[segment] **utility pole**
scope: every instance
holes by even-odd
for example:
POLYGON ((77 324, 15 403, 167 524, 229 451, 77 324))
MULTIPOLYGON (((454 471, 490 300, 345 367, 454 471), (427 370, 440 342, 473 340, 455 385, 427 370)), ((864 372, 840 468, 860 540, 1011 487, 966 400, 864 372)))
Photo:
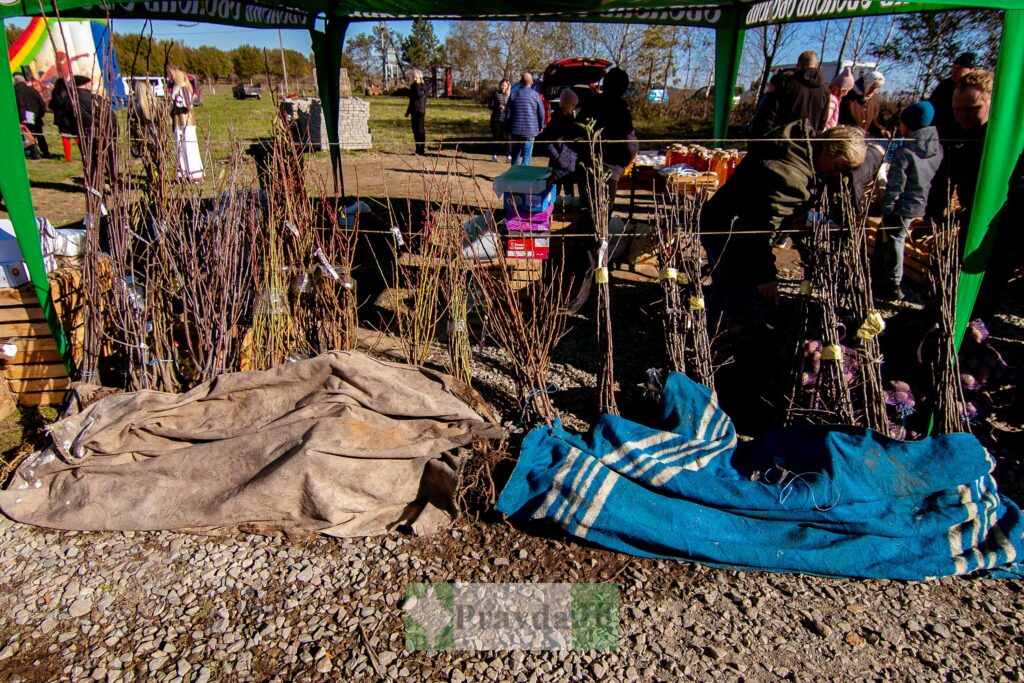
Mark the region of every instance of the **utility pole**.
POLYGON ((285 56, 283 48, 283 43, 281 29, 277 29, 279 41, 279 47, 282 65, 283 85, 282 97, 286 95, 289 91, 288 84, 288 79, 285 56))
POLYGON ((382 81, 384 89, 386 90, 388 86, 388 53, 387 49, 388 29, 386 23, 380 20, 379 24, 381 43, 380 51, 382 62, 382 81))

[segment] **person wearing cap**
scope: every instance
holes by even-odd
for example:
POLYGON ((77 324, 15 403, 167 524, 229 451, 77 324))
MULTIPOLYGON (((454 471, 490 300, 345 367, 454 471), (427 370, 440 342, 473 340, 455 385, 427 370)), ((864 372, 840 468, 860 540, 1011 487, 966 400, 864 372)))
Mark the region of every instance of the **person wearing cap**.
POLYGON ((43 131, 43 120, 46 110, 46 105, 38 91, 28 84, 24 75, 18 73, 13 76, 14 86, 20 121, 25 124, 29 131, 35 136, 37 149, 33 150, 33 158, 50 157, 50 152, 43 131))
POLYGON ((551 170, 551 182, 568 197, 574 196, 581 179, 579 164, 579 141, 587 139, 587 131, 576 119, 576 108, 580 99, 572 88, 565 87, 560 91, 558 108, 553 110, 550 121, 536 138, 537 143, 542 143, 545 152, 549 159, 548 165, 551 170))
POLYGON ((887 301, 902 300, 902 282, 904 249, 909 227, 914 220, 924 214, 931 185, 943 158, 943 153, 936 128, 932 125, 935 113, 931 102, 921 101, 906 107, 900 115, 900 130, 904 141, 892 155, 888 172, 886 191, 881 204, 883 223, 872 258, 873 281, 876 298, 887 301))
POLYGON ((870 137, 888 137, 888 132, 878 121, 881 103, 878 93, 884 85, 886 79, 880 71, 872 71, 864 74, 861 78, 856 80, 852 89, 840 102, 839 124, 859 127, 870 137))
POLYGON ((73 80, 76 91, 78 105, 77 112, 83 136, 89 137, 93 134, 94 120, 94 110, 95 102, 92 90, 92 81, 89 77, 82 75, 74 75, 73 80))
POLYGON ((819 69, 817 54, 813 51, 804 51, 798 58, 797 68, 792 74, 777 84, 775 91, 769 94, 758 109, 749 129, 754 137, 764 137, 770 130, 782 127, 794 121, 805 120, 812 132, 822 131, 826 122, 829 102, 829 90, 819 69))
POLYGON ((829 84, 829 91, 830 95, 826 118, 822 131, 827 130, 839 124, 839 114, 840 104, 842 100, 854 87, 855 80, 849 67, 845 67, 829 84))
POLYGON ((938 130, 940 139, 952 138, 956 137, 957 126, 953 112, 953 96, 957 86, 963 76, 977 68, 977 55, 972 52, 965 52, 955 58, 949 77, 941 81, 928 99, 935 109, 934 125, 938 130))

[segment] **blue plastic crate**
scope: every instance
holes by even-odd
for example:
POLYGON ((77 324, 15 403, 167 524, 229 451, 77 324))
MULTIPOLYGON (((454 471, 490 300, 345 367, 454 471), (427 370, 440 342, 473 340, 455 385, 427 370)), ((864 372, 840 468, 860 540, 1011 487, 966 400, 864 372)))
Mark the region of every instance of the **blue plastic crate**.
POLYGON ((513 217, 528 218, 533 215, 547 212, 554 204, 557 192, 556 187, 552 186, 545 192, 537 194, 504 193, 503 197, 506 216, 513 217))

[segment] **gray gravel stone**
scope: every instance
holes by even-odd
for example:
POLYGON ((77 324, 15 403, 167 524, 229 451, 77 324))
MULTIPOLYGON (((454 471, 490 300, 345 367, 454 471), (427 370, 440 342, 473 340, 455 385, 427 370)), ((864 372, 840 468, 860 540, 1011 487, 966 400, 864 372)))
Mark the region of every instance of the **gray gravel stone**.
POLYGON ((71 604, 68 613, 73 618, 80 618, 91 612, 93 607, 91 599, 84 597, 80 597, 71 604))

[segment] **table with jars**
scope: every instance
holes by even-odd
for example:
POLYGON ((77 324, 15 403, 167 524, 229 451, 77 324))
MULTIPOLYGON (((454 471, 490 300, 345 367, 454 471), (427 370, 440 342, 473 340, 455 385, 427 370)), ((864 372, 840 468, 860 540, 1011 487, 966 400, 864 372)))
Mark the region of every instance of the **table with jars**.
POLYGON ((630 193, 629 210, 629 219, 632 220, 637 198, 637 189, 655 195, 676 192, 691 198, 698 193, 712 193, 728 180, 745 153, 734 149, 711 149, 700 145, 675 143, 669 146, 664 153, 641 152, 625 172, 619 184, 619 190, 628 189, 630 193))

